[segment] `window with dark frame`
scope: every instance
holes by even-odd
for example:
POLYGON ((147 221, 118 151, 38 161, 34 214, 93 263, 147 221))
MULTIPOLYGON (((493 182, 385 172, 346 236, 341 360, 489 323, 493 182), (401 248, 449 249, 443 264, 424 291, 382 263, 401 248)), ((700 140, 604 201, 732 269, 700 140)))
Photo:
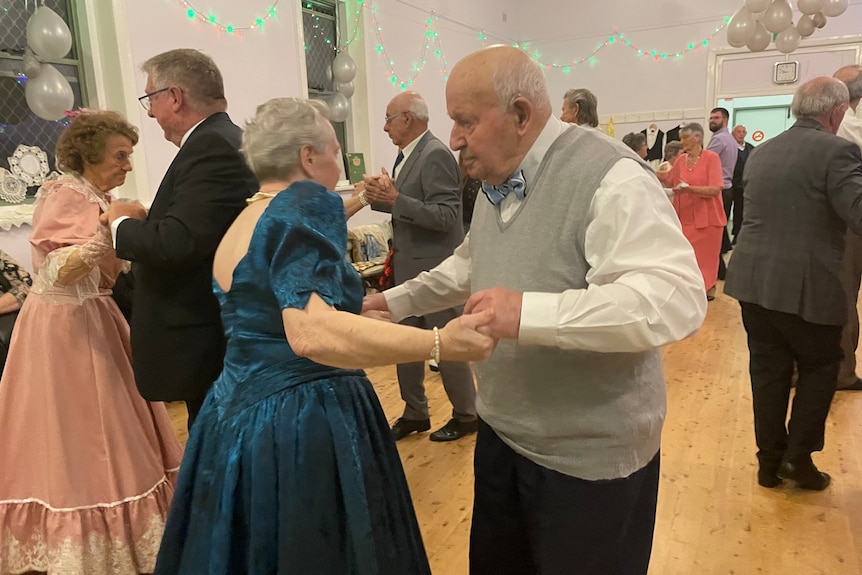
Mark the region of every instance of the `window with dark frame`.
MULTIPOLYGON (((26 79, 22 73, 22 59, 27 46, 26 33, 27 22, 39 2, 9 2, 6 11, 0 10, 0 168, 10 169, 8 159, 19 145, 35 146, 47 153, 50 169, 55 170, 54 152, 57 139, 67 124, 66 120, 50 121, 37 117, 28 107, 25 96, 26 79)), ((86 94, 80 80, 82 76, 77 28, 74 16, 74 0, 46 0, 45 5, 55 11, 68 25, 74 39, 71 53, 65 59, 48 61, 68 80, 74 95, 73 109, 81 108, 86 100, 86 94)), ((34 195, 38 186, 28 188, 28 196, 34 195)))

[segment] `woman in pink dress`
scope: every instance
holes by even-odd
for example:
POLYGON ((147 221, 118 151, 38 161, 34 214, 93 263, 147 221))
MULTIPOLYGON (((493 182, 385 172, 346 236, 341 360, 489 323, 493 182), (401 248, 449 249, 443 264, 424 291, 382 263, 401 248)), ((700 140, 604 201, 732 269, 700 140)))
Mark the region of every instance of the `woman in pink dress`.
POLYGON ((183 451, 174 433, 164 405, 147 403, 137 392, 130 362, 129 328, 111 296, 111 288, 125 263, 115 256, 108 231, 98 220, 111 201, 108 191, 122 184, 131 168, 130 156, 138 139, 136 129, 117 113, 92 111, 75 118, 57 141, 57 167, 67 175, 43 185, 38 193, 30 239, 33 256, 33 287, 20 312, 0 386, 0 575, 27 573, 106 575, 147 573, 153 570, 183 451))
POLYGON ((722 180, 722 169, 719 155, 703 148, 703 127, 697 123, 689 123, 679 130, 682 152, 669 171, 657 173, 666 187, 674 189, 673 204, 682 225, 683 233, 692 245, 708 294, 708 299, 713 299, 713 292, 717 279, 722 236, 722 231, 727 223, 721 196, 722 180))

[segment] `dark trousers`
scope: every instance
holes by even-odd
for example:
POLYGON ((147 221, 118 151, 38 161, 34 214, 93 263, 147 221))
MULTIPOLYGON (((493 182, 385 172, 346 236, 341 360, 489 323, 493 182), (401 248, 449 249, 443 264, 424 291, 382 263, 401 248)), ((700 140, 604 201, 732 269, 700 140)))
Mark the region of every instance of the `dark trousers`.
POLYGON ((643 575, 647 573, 652 545, 659 477, 659 454, 643 468, 625 478, 599 481, 582 480, 540 466, 518 454, 505 444, 489 426, 480 420, 474 461, 475 475, 475 495, 470 543, 470 575, 643 575))
MULTIPOLYGON (((732 239, 732 243, 735 244, 743 221, 744 211, 744 199, 743 188, 740 186, 734 186, 732 189, 732 205, 733 221, 731 231, 732 239)), ((725 202, 725 214, 729 217, 730 213, 728 210, 727 204, 725 202)))
MULTIPOLYGON (((733 188, 726 188, 721 191, 722 198, 725 215, 729 219, 733 203, 733 188)), ((723 235, 721 253, 726 253, 732 249, 732 245, 728 233, 727 226, 724 227, 723 235)))
POLYGON ((188 416, 187 427, 189 431, 190 431, 195 420, 199 412, 202 407, 204 400, 202 399, 196 399, 194 400, 186 400, 185 403, 187 408, 188 416))
POLYGON ((741 302, 742 318, 748 337, 755 429, 760 465, 775 467, 782 461, 793 462, 809 457, 812 452, 823 450, 825 423, 835 389, 842 354, 840 345, 842 326, 812 324, 796 315, 769 310, 758 305, 741 302), (789 425, 785 425, 792 380, 794 361, 798 369, 796 391, 791 410, 789 425))

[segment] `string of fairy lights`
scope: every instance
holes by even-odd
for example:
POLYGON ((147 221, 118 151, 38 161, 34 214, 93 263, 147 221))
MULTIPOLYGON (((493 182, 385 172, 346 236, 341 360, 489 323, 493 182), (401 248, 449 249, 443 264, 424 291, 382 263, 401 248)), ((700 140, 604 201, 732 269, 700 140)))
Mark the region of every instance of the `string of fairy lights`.
MULTIPOLYGON (((386 67, 391 84, 405 89, 413 85, 423 70, 429 66, 429 54, 435 57, 444 80, 448 80, 449 70, 438 28, 440 18, 435 10, 431 10, 424 23, 423 42, 419 55, 413 62, 408 73, 400 75, 396 68, 397 64, 387 51, 383 28, 377 16, 378 9, 373 0, 353 0, 351 24, 344 40, 340 42, 333 42, 327 28, 323 23, 312 2, 305 3, 305 7, 312 15, 312 39, 316 41, 322 40, 336 52, 346 51, 361 31, 363 11, 370 11, 370 23, 376 42, 375 50, 386 67)), ((700 51, 709 45, 728 25, 730 18, 726 17, 708 36, 696 42, 691 42, 681 49, 674 51, 657 50, 640 46, 626 34, 614 29, 603 42, 599 43, 587 54, 566 62, 547 61, 539 51, 531 48, 529 43, 513 44, 526 52, 546 70, 556 70, 566 74, 579 66, 596 64, 598 53, 611 46, 620 45, 635 51, 638 56, 655 61, 679 60, 689 53, 700 51)), ((177 0, 184 8, 189 19, 212 25, 218 32, 239 36, 251 31, 263 30, 267 21, 276 18, 279 0, 274 0, 264 13, 247 21, 245 25, 235 25, 222 20, 210 12, 202 12, 187 0, 177 0)), ((478 33, 478 39, 485 47, 489 42, 488 34, 483 30, 478 33)))

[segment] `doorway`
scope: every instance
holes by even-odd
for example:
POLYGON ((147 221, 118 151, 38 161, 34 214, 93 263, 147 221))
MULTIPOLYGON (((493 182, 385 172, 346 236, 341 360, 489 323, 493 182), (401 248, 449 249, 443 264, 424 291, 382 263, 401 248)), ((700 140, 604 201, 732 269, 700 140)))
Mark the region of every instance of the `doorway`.
POLYGON ((756 146, 783 132, 796 122, 790 111, 793 95, 779 95, 777 96, 743 97, 718 100, 718 106, 726 108, 730 113, 729 130, 740 124, 746 126, 747 136, 746 140, 756 146))

